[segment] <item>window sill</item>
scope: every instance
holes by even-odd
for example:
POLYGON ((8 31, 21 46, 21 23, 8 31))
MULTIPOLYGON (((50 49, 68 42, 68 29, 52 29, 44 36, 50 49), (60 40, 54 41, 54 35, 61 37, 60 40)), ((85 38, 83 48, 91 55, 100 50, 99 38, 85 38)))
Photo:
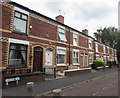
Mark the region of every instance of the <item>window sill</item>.
POLYGON ((57 64, 57 66, 68 66, 65 64, 57 64))
POLYGON ((22 35, 27 35, 29 34, 21 32, 15 31, 14 31, 11 33, 22 35))
POLYGON ((73 65, 81 65, 78 63, 73 63, 73 65))
POLYGON ((66 44, 66 42, 62 42, 58 41, 58 43, 62 44, 66 44))

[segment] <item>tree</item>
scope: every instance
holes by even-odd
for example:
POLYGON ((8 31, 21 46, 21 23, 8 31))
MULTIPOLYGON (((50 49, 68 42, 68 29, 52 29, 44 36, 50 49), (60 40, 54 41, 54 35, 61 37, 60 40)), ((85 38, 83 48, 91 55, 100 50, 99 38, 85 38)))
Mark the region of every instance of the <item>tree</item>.
POLYGON ((110 47, 117 49, 118 62, 119 61, 120 63, 120 31, 116 30, 118 29, 114 27, 110 27, 106 28, 106 27, 103 29, 98 29, 97 32, 94 33, 95 38, 101 38, 103 43, 108 42, 110 43, 110 47))

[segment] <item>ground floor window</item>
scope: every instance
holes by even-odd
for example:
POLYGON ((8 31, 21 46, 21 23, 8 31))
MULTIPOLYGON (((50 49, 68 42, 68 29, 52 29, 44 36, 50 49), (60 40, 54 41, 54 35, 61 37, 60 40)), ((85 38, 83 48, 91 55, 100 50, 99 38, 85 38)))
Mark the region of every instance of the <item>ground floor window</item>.
POLYGON ((89 54, 89 64, 93 63, 93 54, 89 54))
POLYGON ((75 51, 73 53, 73 63, 78 63, 79 62, 78 57, 79 52, 75 51))
POLYGON ((103 60, 106 64, 106 56, 105 57, 104 55, 103 60))
POLYGON ((66 54, 65 50, 59 49, 57 51, 57 64, 65 64, 65 54, 66 54))
POLYGON ((26 45, 14 44, 10 44, 10 48, 9 57, 9 65, 26 65, 27 51, 27 46, 26 45))
POLYGON ((99 60, 99 56, 97 54, 96 56, 96 60, 99 60))

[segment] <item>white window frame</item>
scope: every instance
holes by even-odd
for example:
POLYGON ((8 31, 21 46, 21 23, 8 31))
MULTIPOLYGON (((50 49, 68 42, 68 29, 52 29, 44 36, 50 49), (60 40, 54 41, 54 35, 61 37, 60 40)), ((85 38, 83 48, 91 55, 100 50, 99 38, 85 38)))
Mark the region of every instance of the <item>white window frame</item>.
POLYGON ((96 52, 100 52, 98 50, 98 44, 97 43, 95 44, 96 48, 96 52))
POLYGON ((109 55, 110 52, 109 47, 107 47, 107 52, 109 55))
POLYGON ((79 65, 79 50, 77 50, 73 49, 73 65, 79 65), (74 63, 74 58, 78 58, 76 59, 78 59, 78 63, 74 63), (78 52, 78 57, 76 57, 76 55, 78 52), (74 57, 74 53, 75 53, 75 57, 74 57))
POLYGON ((105 46, 103 46, 103 52, 105 55, 106 51, 105 46))
MULTIPOLYGON (((57 61, 57 66, 66 66, 66 48, 58 47, 57 48, 57 56, 58 54, 58 50, 62 50, 65 51, 64 55, 65 55, 64 59, 64 63, 59 64, 57 61)), ((58 58, 57 57, 57 59, 58 59, 58 58)))
POLYGON ((96 60, 99 60, 100 59, 99 55, 96 55, 96 60))
POLYGON ((93 62, 94 53, 93 52, 89 52, 89 64, 92 64, 93 62), (90 55, 92 55, 92 62, 90 62, 91 58, 90 59, 90 55))
POLYGON ((92 49, 92 40, 89 39, 89 49, 92 49), (90 47, 90 45, 91 45, 91 46, 90 47))
POLYGON ((73 33, 73 44, 74 46, 78 46, 78 38, 79 38, 77 33, 73 33))
POLYGON ((67 41, 65 33, 65 28, 58 27, 58 41, 62 43, 68 42, 67 41))
POLYGON ((106 56, 103 56, 103 60, 106 64, 106 60, 107 62, 106 56))

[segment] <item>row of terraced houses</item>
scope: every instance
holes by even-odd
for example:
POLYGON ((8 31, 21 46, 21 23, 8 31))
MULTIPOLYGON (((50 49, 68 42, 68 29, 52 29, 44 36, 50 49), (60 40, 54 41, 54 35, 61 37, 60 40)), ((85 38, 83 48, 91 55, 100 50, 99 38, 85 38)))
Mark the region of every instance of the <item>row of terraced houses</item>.
POLYGON ((71 27, 64 24, 64 17, 61 15, 57 16, 55 20, 41 14, 28 8, 14 2, 0 2, 0 6, 2 7, 2 26, 0 26, 0 33, 2 34, 0 37, 0 42, 2 46, 0 49, 1 58, 0 69, 5 71, 8 70, 9 75, 12 71, 14 68, 14 72, 20 72, 17 70, 21 70, 23 69, 24 71, 29 69, 30 72, 42 72, 44 67, 47 66, 52 66, 56 67, 57 71, 63 71, 69 69, 70 66, 79 68, 88 67, 92 64, 93 60, 103 60, 107 63, 108 61, 112 61, 116 60, 117 62, 116 50, 112 48, 109 46, 109 42, 103 43, 102 44, 101 39, 95 39, 92 37, 88 35, 88 30, 86 29, 82 30, 81 32, 71 27))

